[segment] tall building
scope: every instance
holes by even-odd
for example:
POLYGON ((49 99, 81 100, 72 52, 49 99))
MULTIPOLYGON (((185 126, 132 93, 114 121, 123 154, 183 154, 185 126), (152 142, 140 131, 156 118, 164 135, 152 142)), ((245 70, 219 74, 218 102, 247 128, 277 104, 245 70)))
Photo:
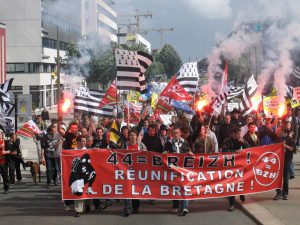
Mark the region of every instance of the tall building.
POLYGON ((112 41, 117 42, 117 30, 118 32, 117 23, 117 13, 109 4, 113 3, 113 1, 97 0, 82 0, 81 13, 82 35, 86 35, 90 33, 98 33, 101 35, 105 36, 112 41))
POLYGON ((137 34, 123 33, 119 33, 118 36, 118 43, 121 44, 127 44, 128 46, 137 45, 141 45, 148 50, 149 53, 151 53, 151 43, 142 36, 143 35, 137 34))
MULTIPOLYGON (((108 36, 112 40, 117 41, 117 37, 116 12, 103 0, 26 0, 22 1, 18 0, 0 0, 0 21, 6 24, 6 34, 7 51, 6 70, 7 78, 15 78, 11 92, 14 94, 31 94, 34 107, 43 107, 53 105, 57 103, 57 87, 56 78, 51 80, 51 73, 56 71, 56 64, 58 40, 59 40, 59 55, 63 60, 66 54, 66 50, 68 43, 78 41, 81 37, 90 33, 97 33, 108 36)), ((64 81, 66 77, 62 70, 61 77, 61 85, 63 89, 71 89, 70 82, 64 81)))

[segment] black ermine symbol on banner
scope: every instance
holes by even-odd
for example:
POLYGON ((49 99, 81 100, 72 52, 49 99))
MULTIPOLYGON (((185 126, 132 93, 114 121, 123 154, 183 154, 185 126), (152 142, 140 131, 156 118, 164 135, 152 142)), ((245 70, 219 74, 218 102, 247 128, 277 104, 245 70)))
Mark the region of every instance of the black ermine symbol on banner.
POLYGON ((251 153, 249 152, 247 152, 246 159, 247 164, 250 164, 250 159, 251 153))
POLYGON ((252 179, 251 182, 250 188, 251 190, 255 187, 253 187, 254 185, 254 181, 252 179))
POLYGON ((147 163, 147 156, 137 156, 137 163, 147 163))

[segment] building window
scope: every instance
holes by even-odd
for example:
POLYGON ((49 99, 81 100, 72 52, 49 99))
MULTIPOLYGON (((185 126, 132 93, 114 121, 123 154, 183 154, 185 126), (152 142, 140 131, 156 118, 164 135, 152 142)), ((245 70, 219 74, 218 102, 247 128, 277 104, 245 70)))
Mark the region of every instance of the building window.
POLYGON ((109 18, 110 19, 114 22, 117 23, 117 18, 104 8, 100 5, 98 3, 97 8, 97 10, 98 14, 102 14, 109 18))
POLYGON ((11 63, 7 63, 6 66, 6 72, 10 73, 14 73, 15 71, 15 64, 11 63))
POLYGON ((39 73, 40 71, 40 64, 38 63, 29 63, 28 68, 28 72, 31 73, 39 73))
POLYGON ((25 64, 23 63, 17 63, 15 68, 15 72, 25 72, 25 64))
POLYGON ((117 35, 117 31, 111 27, 101 21, 98 20, 98 28, 101 28, 107 31, 112 34, 117 35))

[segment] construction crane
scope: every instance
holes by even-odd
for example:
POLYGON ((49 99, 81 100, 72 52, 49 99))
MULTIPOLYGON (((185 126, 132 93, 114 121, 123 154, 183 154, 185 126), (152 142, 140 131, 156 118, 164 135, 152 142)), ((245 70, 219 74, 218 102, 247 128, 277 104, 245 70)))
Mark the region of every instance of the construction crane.
POLYGON ((139 13, 139 10, 138 9, 134 10, 136 11, 136 14, 128 15, 120 15, 120 17, 134 17, 136 20, 136 26, 137 28, 136 33, 139 33, 140 31, 140 17, 148 18, 152 18, 152 13, 148 11, 147 11, 144 13, 139 13))
POLYGON ((174 28, 153 28, 151 29, 144 30, 140 33, 146 34, 150 31, 156 31, 160 33, 160 48, 162 48, 163 44, 163 36, 164 32, 166 32, 170 31, 170 32, 174 31, 174 28))
POLYGON ((132 33, 132 28, 131 30, 132 26, 137 26, 137 23, 133 23, 129 20, 131 19, 128 19, 128 23, 126 23, 122 24, 118 23, 118 26, 127 27, 127 33, 132 33))

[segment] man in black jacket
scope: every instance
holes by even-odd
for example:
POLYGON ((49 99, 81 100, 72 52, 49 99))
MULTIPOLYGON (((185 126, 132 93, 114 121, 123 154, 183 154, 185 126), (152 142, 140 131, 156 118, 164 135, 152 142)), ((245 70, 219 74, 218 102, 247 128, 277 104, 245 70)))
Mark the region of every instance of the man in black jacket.
MULTIPOLYGON (((248 148, 247 147, 241 135, 241 129, 238 127, 236 127, 231 131, 230 138, 224 140, 222 147, 222 152, 238 152, 242 149, 248 148)), ((228 210, 230 211, 234 211, 235 207, 235 198, 236 197, 232 196, 228 198, 230 206, 228 210)), ((241 195, 240 197, 242 201, 245 201, 245 196, 241 195)))
POLYGON ((254 122, 250 122, 248 125, 248 131, 244 136, 243 138, 247 147, 248 148, 260 146, 259 140, 259 136, 257 131, 256 133, 257 128, 254 122))
POLYGON ((148 127, 148 131, 143 137, 142 141, 145 145, 148 151, 157 152, 162 153, 163 151, 163 145, 162 145, 160 137, 156 134, 156 125, 154 124, 150 124, 148 127))
POLYGON ((231 118, 229 114, 228 113, 225 117, 225 123, 222 124, 219 129, 218 138, 218 142, 219 146, 222 146, 224 140, 228 138, 229 138, 230 133, 233 127, 231 123, 231 118))

